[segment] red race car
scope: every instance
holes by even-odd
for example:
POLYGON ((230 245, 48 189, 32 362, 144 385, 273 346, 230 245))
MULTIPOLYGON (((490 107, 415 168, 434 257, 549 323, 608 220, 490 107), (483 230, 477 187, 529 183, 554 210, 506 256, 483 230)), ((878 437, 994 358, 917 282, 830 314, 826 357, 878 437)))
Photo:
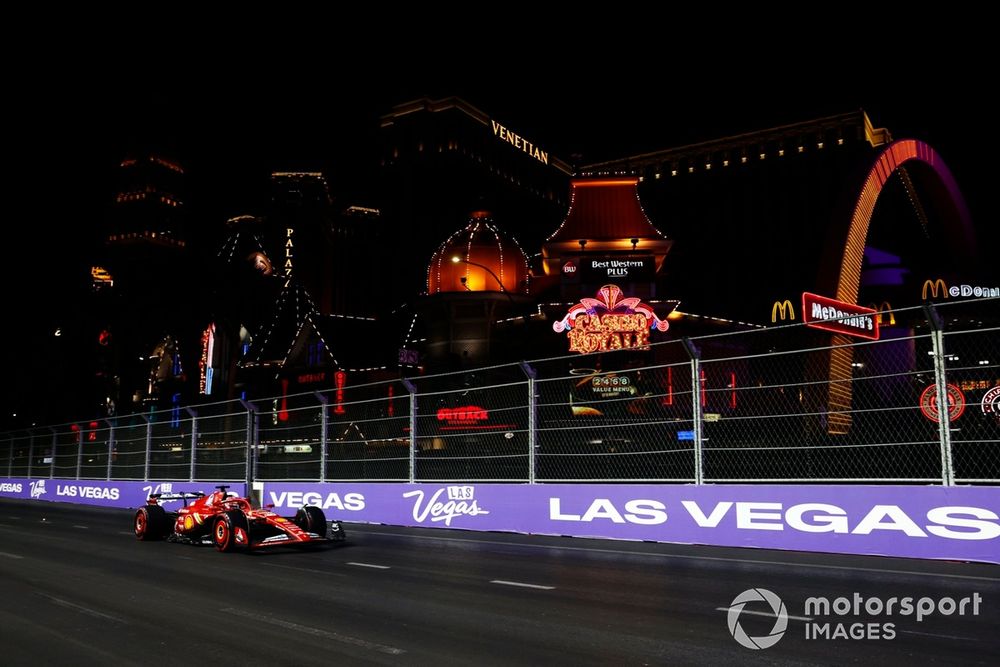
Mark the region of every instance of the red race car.
POLYGON ((277 546, 299 546, 314 545, 345 540, 345 534, 340 521, 328 521, 320 507, 308 506, 300 508, 294 518, 288 519, 266 509, 253 509, 248 499, 227 494, 227 486, 219 486, 217 491, 207 495, 201 492, 160 493, 150 495, 146 505, 137 509, 133 525, 136 538, 140 540, 161 540, 194 544, 213 544, 218 551, 248 550, 277 546), (169 513, 160 503, 175 500, 183 501, 183 507, 169 513))

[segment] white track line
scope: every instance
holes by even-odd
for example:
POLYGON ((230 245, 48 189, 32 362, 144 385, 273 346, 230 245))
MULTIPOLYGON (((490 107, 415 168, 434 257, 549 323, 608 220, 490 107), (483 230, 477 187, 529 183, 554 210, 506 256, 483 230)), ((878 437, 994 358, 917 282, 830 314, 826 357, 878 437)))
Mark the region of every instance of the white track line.
POLYGON ((86 607, 64 600, 43 594, 39 594, 56 604, 91 616, 124 624, 128 624, 126 620, 116 616, 103 613, 93 609, 86 607))
POLYGON ((933 637, 965 641, 980 641, 974 638, 950 635, 923 632, 907 630, 900 630, 899 632, 908 634, 933 637))
POLYGON ((71 527, 78 529, 89 529, 89 527, 88 526, 80 525, 74 525, 71 527))
POLYGON ((394 655, 399 655, 407 652, 402 649, 372 642, 338 633, 302 625, 276 618, 261 615, 233 608, 226 608, 221 611, 252 619, 256 622, 266 623, 287 629, 352 645, 371 650, 394 655))
POLYGON ((366 563, 356 562, 348 562, 345 564, 361 567, 376 569, 384 570, 391 569, 390 566, 379 565, 366 563))
MULTIPOLYGON (((776 615, 772 612, 764 612, 748 610, 743 609, 740 613, 743 614, 748 614, 768 617, 771 618, 776 618, 776 615)), ((800 621, 812 621, 815 619, 811 617, 798 616, 786 614, 787 618, 790 619, 800 621)), ((730 607, 719 607, 715 610, 728 612, 730 611, 730 607)))
POLYGON ((3 552, 0 552, 0 557, 4 557, 14 559, 23 559, 24 557, 20 555, 3 552))
POLYGON ((554 590, 555 586, 550 586, 540 585, 518 582, 502 580, 491 580, 490 583, 511 586, 535 589, 544 590, 554 590))

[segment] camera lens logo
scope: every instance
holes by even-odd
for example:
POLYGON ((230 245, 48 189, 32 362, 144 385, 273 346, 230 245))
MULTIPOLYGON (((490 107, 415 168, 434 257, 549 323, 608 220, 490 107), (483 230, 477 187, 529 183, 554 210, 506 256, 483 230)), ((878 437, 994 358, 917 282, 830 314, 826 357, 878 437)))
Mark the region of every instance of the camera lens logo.
POLYGON ((728 625, 730 633, 739 644, 747 648, 755 650, 768 648, 776 644, 782 637, 786 630, 788 622, 788 615, 785 605, 777 595, 766 589, 757 588, 746 590, 738 595, 732 602, 728 609, 728 625), (762 636, 754 637, 748 636, 739 622, 741 614, 746 604, 751 602, 765 602, 770 606, 775 618, 775 622, 769 634, 762 636))

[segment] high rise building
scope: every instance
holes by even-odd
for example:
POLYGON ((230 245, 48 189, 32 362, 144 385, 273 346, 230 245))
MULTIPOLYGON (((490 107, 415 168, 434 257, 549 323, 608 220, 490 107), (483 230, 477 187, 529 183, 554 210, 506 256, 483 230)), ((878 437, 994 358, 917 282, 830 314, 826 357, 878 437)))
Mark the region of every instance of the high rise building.
POLYGON ((427 259, 444 239, 464 224, 470 211, 490 210, 525 247, 536 247, 563 216, 568 202, 568 186, 571 166, 557 157, 535 138, 522 136, 516 129, 456 97, 435 100, 424 98, 396 106, 382 118, 381 199, 382 224, 389 230, 390 242, 384 249, 396 275, 395 284, 389 286, 394 297, 405 297, 414 284, 421 284, 427 259))
POLYGON ((194 354, 196 343, 197 281, 185 235, 186 212, 183 192, 184 170, 175 160, 154 152, 140 152, 125 158, 120 164, 118 187, 106 222, 103 248, 90 273, 95 290, 94 307, 89 312, 93 337, 98 341, 98 374, 101 378, 109 411, 115 406, 126 410, 128 405, 172 403, 176 395, 186 393, 185 355, 194 354))

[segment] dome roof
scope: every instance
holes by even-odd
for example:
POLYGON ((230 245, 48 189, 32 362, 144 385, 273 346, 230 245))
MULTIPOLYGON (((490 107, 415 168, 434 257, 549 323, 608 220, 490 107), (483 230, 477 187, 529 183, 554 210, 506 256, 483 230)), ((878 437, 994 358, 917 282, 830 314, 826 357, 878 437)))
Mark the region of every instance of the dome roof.
POLYGON ((526 255, 513 237, 505 234, 496 227, 487 211, 474 211, 467 226, 451 235, 438 249, 431 258, 427 281, 428 295, 445 292, 490 291, 504 291, 514 294, 527 292, 528 265, 526 255))

